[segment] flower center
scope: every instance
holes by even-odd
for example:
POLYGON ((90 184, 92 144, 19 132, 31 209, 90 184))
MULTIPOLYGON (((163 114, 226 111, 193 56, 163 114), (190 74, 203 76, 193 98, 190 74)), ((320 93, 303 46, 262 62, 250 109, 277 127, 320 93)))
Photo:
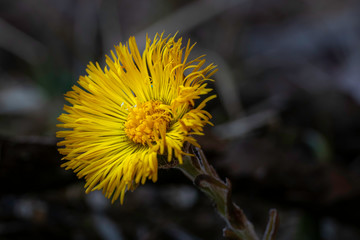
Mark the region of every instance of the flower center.
POLYGON ((152 142, 157 141, 161 138, 165 138, 166 131, 169 126, 171 119, 170 106, 165 105, 161 102, 157 100, 151 100, 144 103, 137 104, 134 108, 130 108, 126 123, 125 124, 125 131, 127 135, 133 142, 138 143, 151 145, 152 142))

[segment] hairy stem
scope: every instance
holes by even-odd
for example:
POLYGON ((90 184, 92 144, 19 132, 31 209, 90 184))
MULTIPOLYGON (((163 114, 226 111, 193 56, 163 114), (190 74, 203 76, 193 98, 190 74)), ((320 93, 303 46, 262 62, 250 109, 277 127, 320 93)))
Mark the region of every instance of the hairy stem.
MULTIPOLYGON (((202 150, 196 147, 189 147, 188 152, 193 156, 186 156, 183 160, 183 164, 178 164, 176 168, 180 169, 191 181, 215 203, 217 211, 219 214, 225 221, 227 225, 223 230, 223 236, 228 239, 239 240, 257 240, 259 239, 256 234, 253 226, 250 221, 248 221, 244 213, 236 204, 232 202, 231 196, 232 188, 230 180, 226 178, 225 182, 220 178, 213 167, 208 162, 202 150)), ((270 218, 263 240, 274 240, 278 223, 278 218, 276 210, 272 209, 270 212, 270 218)))

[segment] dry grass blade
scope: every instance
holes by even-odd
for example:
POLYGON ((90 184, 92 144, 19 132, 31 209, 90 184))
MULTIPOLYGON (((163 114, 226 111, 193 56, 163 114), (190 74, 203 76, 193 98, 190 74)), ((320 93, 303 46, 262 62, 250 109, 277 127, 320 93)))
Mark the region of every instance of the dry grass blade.
POLYGON ((269 219, 265 232, 263 239, 264 240, 274 240, 278 229, 279 221, 279 217, 276 209, 271 209, 269 212, 269 219))

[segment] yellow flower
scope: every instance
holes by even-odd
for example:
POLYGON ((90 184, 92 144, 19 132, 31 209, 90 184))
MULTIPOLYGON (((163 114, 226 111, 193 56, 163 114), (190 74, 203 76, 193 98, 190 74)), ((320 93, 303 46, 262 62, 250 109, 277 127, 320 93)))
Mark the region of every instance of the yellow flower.
POLYGON ((71 91, 65 94, 65 98, 71 104, 63 106, 66 113, 60 115, 58 127, 67 129, 56 133, 58 137, 63 139, 58 144, 60 153, 64 155, 62 167, 73 170, 79 178, 85 178, 86 182, 85 187, 87 193, 94 190, 102 190, 107 198, 112 198, 112 202, 119 198, 122 204, 126 190, 134 190, 140 182, 144 184, 146 179, 157 180, 158 164, 158 158, 163 157, 172 162, 174 156, 182 165, 183 147, 185 142, 198 146, 192 135, 202 135, 204 126, 209 123, 211 115, 203 109, 208 101, 216 97, 214 95, 207 97, 197 105, 196 101, 202 95, 208 94, 212 89, 206 88, 209 77, 218 69, 212 64, 206 66, 202 56, 188 62, 189 54, 194 45, 190 45, 190 41, 182 48, 182 39, 175 40, 175 36, 166 38, 162 35, 156 35, 152 42, 147 37, 146 48, 141 56, 134 37, 131 37, 126 45, 115 46, 115 52, 111 51, 112 58, 106 55, 106 66, 103 70, 98 64, 89 63, 87 70, 87 76, 81 76, 78 82, 79 86, 73 86, 71 91))

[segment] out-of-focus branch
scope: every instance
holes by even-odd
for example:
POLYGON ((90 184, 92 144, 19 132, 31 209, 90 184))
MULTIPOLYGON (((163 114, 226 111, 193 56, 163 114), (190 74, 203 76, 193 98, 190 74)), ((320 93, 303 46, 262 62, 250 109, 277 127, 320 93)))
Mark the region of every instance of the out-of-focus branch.
POLYGON ((29 64, 34 65, 38 64, 46 57, 47 53, 46 47, 38 41, 34 39, 25 33, 14 27, 10 24, 0 18, 0 47, 8 51, 29 63, 29 64))
POLYGON ((219 136, 222 139, 227 139, 239 137, 254 130, 255 129, 261 127, 265 125, 277 116, 277 111, 268 109, 270 110, 266 110, 244 117, 240 118, 236 120, 216 126, 213 131, 215 135, 219 136))
POLYGON ((163 18, 137 34, 136 33, 136 38, 138 42, 138 46, 145 46, 145 41, 143 37, 145 34, 149 34, 149 36, 154 36, 158 32, 166 31, 167 33, 176 32, 178 31, 180 33, 187 31, 217 15, 233 7, 246 1, 247 0, 231 0, 223 1, 212 0, 208 1, 195 1, 181 8, 173 13, 167 17, 163 18))

